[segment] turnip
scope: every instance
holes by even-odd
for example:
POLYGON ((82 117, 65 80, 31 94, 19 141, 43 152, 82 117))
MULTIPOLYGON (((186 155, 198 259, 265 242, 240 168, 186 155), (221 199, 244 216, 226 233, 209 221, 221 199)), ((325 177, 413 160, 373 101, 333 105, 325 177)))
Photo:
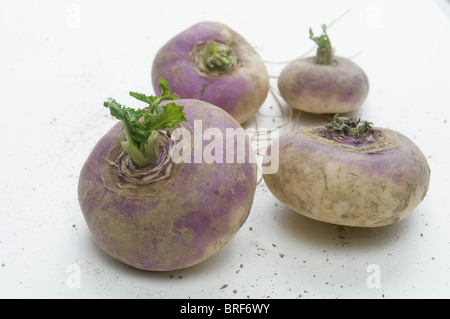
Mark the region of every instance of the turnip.
POLYGON ((133 267, 146 270, 165 271, 184 268, 199 263, 215 253, 233 237, 247 219, 251 208, 256 187, 256 161, 242 128, 231 116, 221 109, 203 101, 195 100, 174 100, 179 97, 171 92, 165 81, 161 79, 161 97, 147 96, 143 94, 130 92, 132 96, 147 103, 148 107, 138 110, 124 107, 111 98, 105 104, 113 116, 121 120, 98 142, 83 167, 79 179, 79 202, 86 221, 95 241, 100 248, 113 257, 133 267), (209 129, 223 132, 231 128, 235 134, 231 145, 236 147, 237 141, 243 138, 246 146, 245 161, 233 163, 218 160, 211 163, 203 161, 194 161, 186 157, 184 161, 174 161, 174 150, 179 140, 188 139, 187 155, 198 152, 193 146, 203 145, 203 133, 209 129), (195 142, 186 136, 173 137, 178 130, 188 132, 195 142), (197 130, 197 122, 201 123, 201 131, 197 130))
POLYGON ((274 174, 263 174, 265 183, 276 198, 298 213, 317 220, 340 225, 366 227, 375 227, 388 225, 403 219, 415 209, 424 198, 428 190, 430 175, 430 170, 425 157, 418 147, 407 137, 393 130, 373 127, 371 123, 354 118, 341 117, 335 114, 332 122, 324 126, 305 129, 299 132, 292 132, 280 138, 269 147, 279 150, 279 170, 274 174))
POLYGON ((245 122, 255 114, 266 99, 269 88, 269 79, 266 67, 259 55, 254 49, 242 36, 223 24, 214 22, 201 22, 178 34, 164 45, 157 53, 154 59, 152 69, 152 80, 155 91, 159 94, 158 79, 163 76, 170 84, 173 90, 184 99, 196 99, 206 101, 223 109, 233 116, 239 123, 245 122))
POLYGON ((290 107, 312 113, 343 113, 351 111, 361 106, 367 97, 369 89, 369 84, 367 76, 364 72, 357 64, 346 58, 334 55, 334 49, 331 45, 330 40, 326 32, 326 26, 322 25, 323 33, 320 37, 315 37, 310 28, 310 38, 318 45, 316 57, 299 58, 293 61, 286 66, 282 71, 278 80, 278 86, 280 94, 290 107))

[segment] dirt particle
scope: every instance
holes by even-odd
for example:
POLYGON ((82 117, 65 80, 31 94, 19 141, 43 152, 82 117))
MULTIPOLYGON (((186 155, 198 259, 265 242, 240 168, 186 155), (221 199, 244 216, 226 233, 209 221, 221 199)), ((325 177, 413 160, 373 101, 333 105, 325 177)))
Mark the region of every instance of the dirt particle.
POLYGON ((228 287, 228 284, 223 284, 221 288, 220 289, 222 290, 228 287))
POLYGON ((285 254, 281 253, 279 254, 280 258, 284 258, 285 256, 285 254))
POLYGON ((266 249, 261 247, 257 247, 257 251, 260 251, 263 253, 259 253, 257 252, 257 256, 262 256, 262 254, 266 255, 267 254, 267 250, 266 249))
POLYGON ((251 232, 253 229, 253 227, 250 226, 249 229, 251 232))
POLYGON ((236 294, 237 292, 236 288, 235 290, 234 288, 233 293, 236 294))

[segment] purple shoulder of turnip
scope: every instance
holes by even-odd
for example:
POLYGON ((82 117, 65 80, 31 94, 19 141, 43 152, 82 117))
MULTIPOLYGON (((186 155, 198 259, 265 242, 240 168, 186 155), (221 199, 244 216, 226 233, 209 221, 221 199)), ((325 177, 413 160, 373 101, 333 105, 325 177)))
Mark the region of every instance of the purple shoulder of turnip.
MULTIPOLYGON (((196 264, 211 256, 224 246, 237 232, 246 220, 250 212, 256 188, 257 170, 253 153, 246 138, 246 160, 241 163, 193 161, 173 161, 172 151, 176 143, 174 139, 175 129, 184 129, 192 139, 199 139, 202 147, 204 131, 211 128, 224 134, 227 129, 235 129, 237 136, 242 128, 229 114, 214 105, 198 100, 177 100, 178 96, 171 93, 165 80, 160 79, 161 96, 150 96, 130 91, 130 95, 149 105, 142 109, 127 108, 110 98, 104 105, 110 110, 111 115, 120 120, 95 146, 82 168, 79 179, 78 194, 82 212, 96 244, 109 255, 133 267, 146 270, 163 271, 185 268, 196 264), (200 121, 200 132, 194 121, 200 121)), ((189 140, 189 154, 196 152, 193 141, 189 140)), ((243 136, 238 136, 236 140, 246 137, 242 130, 243 136)))
POLYGON ((183 99, 198 99, 220 107, 230 114, 240 123, 247 121, 256 113, 266 99, 269 89, 269 76, 263 60, 251 45, 238 33, 222 23, 214 22, 202 22, 196 24, 180 33, 167 42, 157 53, 154 59, 152 69, 152 82, 156 93, 160 93, 158 86, 158 78, 163 77, 171 84, 171 88, 183 99))
POLYGON ((281 137, 268 148, 279 149, 279 168, 276 173, 263 175, 266 184, 274 196, 294 211, 310 218, 339 225, 362 227, 376 227, 389 225, 406 217, 421 203, 428 191, 430 178, 430 168, 424 155, 415 143, 402 134, 390 129, 374 127, 367 121, 335 115, 333 121, 324 126, 306 129, 299 132, 293 132, 281 137))
POLYGON ((334 49, 327 34, 325 25, 322 25, 323 34, 316 38, 310 28, 310 37, 318 46, 316 56, 296 59, 287 65, 282 71, 278 80, 278 86, 280 94, 290 107, 312 113, 343 113, 351 111, 361 106, 368 96, 369 88, 369 83, 368 78, 363 70, 355 63, 349 59, 334 55, 334 49))

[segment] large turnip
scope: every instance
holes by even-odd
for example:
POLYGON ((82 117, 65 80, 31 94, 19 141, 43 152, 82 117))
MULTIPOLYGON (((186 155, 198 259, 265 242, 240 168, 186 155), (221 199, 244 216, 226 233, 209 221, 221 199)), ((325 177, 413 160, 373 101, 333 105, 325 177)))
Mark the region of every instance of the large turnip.
POLYGON ((279 170, 274 174, 264 174, 264 180, 271 192, 282 202, 295 211, 310 218, 335 224, 350 226, 373 227, 389 225, 404 218, 414 210, 424 198, 428 190, 430 175, 430 170, 425 157, 417 146, 404 135, 389 129, 372 127, 370 123, 352 118, 335 116, 333 121, 323 127, 317 127, 287 134, 268 147, 279 150, 279 170))
POLYGON ((146 109, 138 110, 123 107, 113 99, 104 102, 113 115, 123 121, 118 123, 98 142, 83 167, 79 179, 79 202, 87 224, 97 245, 114 258, 139 269, 163 271, 184 268, 198 263, 214 254, 232 238, 247 219, 253 202, 256 184, 256 161, 241 126, 225 111, 208 103, 196 100, 174 100, 177 96, 171 94, 163 80, 161 84, 163 95, 158 98, 130 92, 131 95, 150 104, 146 109), (218 158, 210 164, 186 157, 184 161, 174 161, 173 150, 177 144, 174 136, 178 129, 185 129, 188 149, 182 148, 189 154, 199 154, 193 145, 202 147, 204 132, 209 129, 224 133, 228 127, 236 134, 231 145, 235 147, 239 139, 245 139, 245 161, 238 163, 223 162, 218 158))
POLYGON ((315 57, 310 57, 297 59, 288 64, 282 71, 278 80, 278 87, 281 95, 289 105, 293 108, 312 113, 342 113, 351 111, 361 106, 367 97, 369 89, 369 84, 368 79, 365 73, 357 64, 346 58, 334 55, 334 48, 332 48, 329 38, 326 32, 326 26, 323 24, 323 34, 319 37, 314 37, 310 28, 310 38, 318 44, 317 53, 315 57))
POLYGON ((158 81, 161 76, 171 84, 171 88, 183 99, 196 99, 206 101, 223 109, 233 116, 239 123, 245 122, 254 115, 266 99, 269 88, 269 77, 264 63, 257 52, 253 48, 241 35, 223 24, 214 22, 201 22, 180 33, 170 40, 158 51, 153 62, 152 71, 152 80, 155 91, 159 94, 158 81))

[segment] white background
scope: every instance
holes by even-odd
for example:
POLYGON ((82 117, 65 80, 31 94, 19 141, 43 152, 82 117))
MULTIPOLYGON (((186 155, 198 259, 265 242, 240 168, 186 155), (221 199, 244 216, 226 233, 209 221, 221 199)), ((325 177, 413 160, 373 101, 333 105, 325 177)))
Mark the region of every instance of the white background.
MULTIPOLYGON (((0 298, 370 298, 450 298, 449 144, 450 122, 450 4, 445 1, 233 1, 0 1, 0 298), (110 95, 126 104, 132 100, 127 95, 130 90, 153 93, 150 81, 152 60, 158 49, 173 36, 197 22, 208 20, 223 22, 243 35, 266 61, 289 61, 307 52, 315 45, 308 38, 309 26, 318 32, 321 24, 331 22, 341 16, 330 28, 329 34, 337 55, 351 58, 365 70, 371 83, 368 100, 354 114, 381 126, 397 130, 411 138, 424 151, 432 171, 429 193, 417 209, 406 219, 389 227, 373 229, 348 229, 307 219, 291 211, 271 195, 263 182, 259 184, 249 219, 228 245, 206 261, 188 269, 159 273, 133 269, 107 256, 94 243, 78 205, 77 186, 80 169, 96 142, 115 122, 101 104, 110 95), (371 280, 379 274, 380 283, 374 287, 371 280)), ((285 122, 273 96, 269 96, 256 119, 259 127, 274 127, 285 122)), ((296 129, 324 124, 323 117, 302 113, 296 125, 296 129)), ((285 65, 267 63, 269 73, 276 77, 285 65)), ((287 125, 282 133, 290 130, 293 125, 287 125)), ((272 78, 271 85, 276 88, 276 78, 272 78)))

